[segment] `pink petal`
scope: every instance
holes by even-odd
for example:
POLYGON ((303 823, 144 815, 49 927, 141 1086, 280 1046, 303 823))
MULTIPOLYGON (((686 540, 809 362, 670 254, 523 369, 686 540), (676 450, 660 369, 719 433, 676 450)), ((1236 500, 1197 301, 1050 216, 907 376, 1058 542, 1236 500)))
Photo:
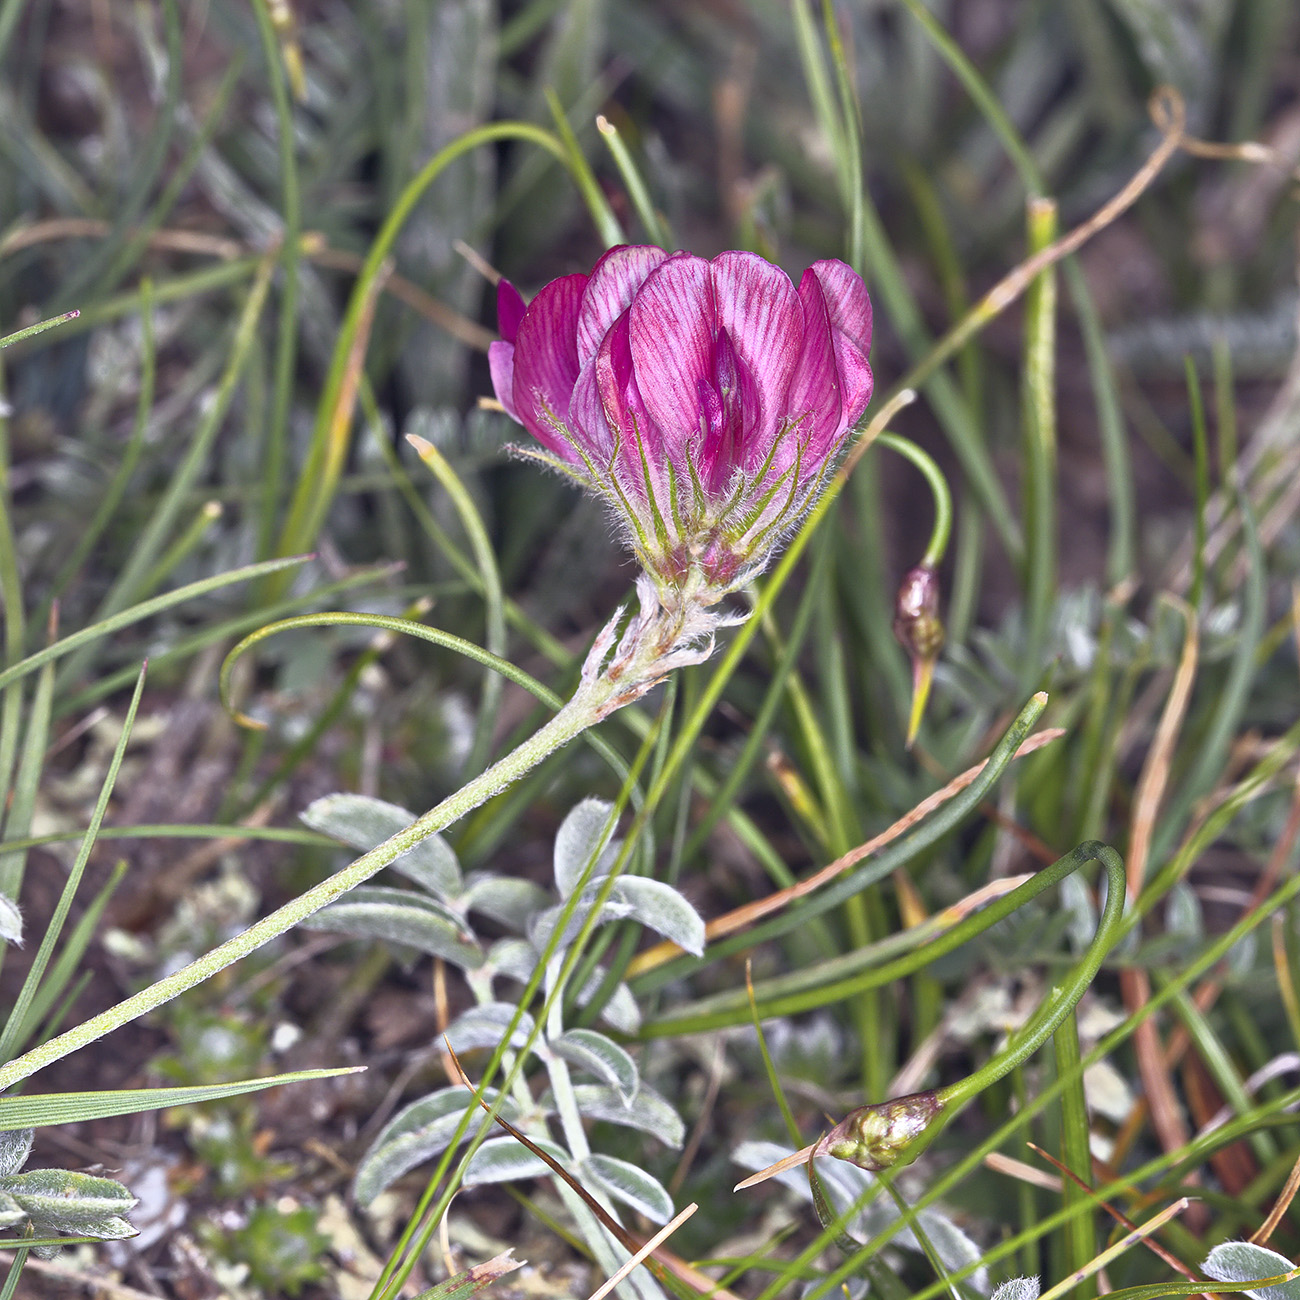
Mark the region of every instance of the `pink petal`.
POLYGON ((613 449, 614 439, 603 408, 597 381, 595 362, 583 368, 575 384, 568 411, 567 425, 573 432, 575 441, 591 462, 593 469, 602 473, 608 470, 613 449))
POLYGON ((833 330, 849 339, 864 359, 870 350, 872 331, 872 308, 862 279, 848 266, 839 260, 828 259, 814 263, 809 269, 817 276, 825 296, 833 330))
POLYGON ((585 367, 595 356, 606 333, 629 306, 635 294, 650 273, 669 256, 664 251, 654 246, 619 246, 608 251, 596 264, 590 276, 580 309, 577 328, 577 345, 580 364, 585 367))
POLYGON ((526 307, 523 298, 512 283, 503 278, 497 284, 497 310, 499 331, 506 342, 514 344, 526 307))
POLYGON ((648 275, 628 312, 630 354, 634 361, 635 383, 649 416, 662 433, 666 455, 677 462, 700 433, 699 381, 713 382, 713 352, 717 321, 709 262, 687 253, 670 256, 648 275))
POLYGON ((488 358, 493 386, 497 398, 510 416, 518 421, 519 417, 514 402, 514 360, 515 348, 514 344, 503 340, 497 340, 490 343, 488 349, 488 358))
MULTIPOLYGON (((803 344, 783 413, 790 422, 798 421, 797 426, 786 439, 804 448, 801 463, 812 471, 830 451, 841 428, 841 393, 829 312, 819 280, 811 268, 801 278, 797 291, 804 313, 803 344)), ((782 468, 794 459, 795 445, 782 449, 781 462, 782 468)))
POLYGON ((577 315, 587 276, 579 274, 562 277, 545 286, 529 305, 519 326, 515 345, 513 394, 518 419, 539 441, 562 458, 576 463, 579 459, 566 436, 563 422, 567 419, 574 387, 579 371, 575 335, 577 315))
POLYGON ((873 392, 873 374, 866 357, 847 337, 836 335, 835 340, 836 365, 839 373, 842 402, 842 413, 837 438, 858 420, 869 403, 873 392))
POLYGON ((619 440, 619 476, 625 490, 630 487, 644 498, 647 494, 646 475, 648 469, 653 473, 662 463, 664 439, 661 431, 648 411, 638 387, 630 337, 630 312, 625 312, 607 333, 594 363, 594 368, 603 412, 609 427, 617 432, 619 440))
POLYGON ((719 495, 727 491, 737 468, 752 472, 759 468, 771 449, 771 437, 765 436, 769 431, 762 425, 755 429, 752 422, 761 405, 758 387, 751 370, 741 359, 726 329, 720 329, 714 348, 714 384, 701 383, 698 388, 705 438, 698 455, 703 483, 711 493, 719 495))
POLYGON ((785 273, 754 253, 728 251, 711 262, 719 325, 728 332, 740 361, 753 378, 759 397, 758 409, 746 409, 743 414, 747 438, 755 436, 769 444, 778 418, 783 412, 790 382, 799 358, 803 328, 803 313, 797 293, 785 273))

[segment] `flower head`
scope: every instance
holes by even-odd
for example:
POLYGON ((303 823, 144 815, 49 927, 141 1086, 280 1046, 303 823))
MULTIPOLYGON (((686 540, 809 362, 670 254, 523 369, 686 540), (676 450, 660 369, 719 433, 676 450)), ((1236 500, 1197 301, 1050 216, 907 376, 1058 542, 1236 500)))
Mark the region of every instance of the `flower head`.
POLYGON ((528 306, 508 281, 498 287, 498 315, 503 339, 490 347, 492 378, 499 402, 542 446, 524 450, 568 474, 609 502, 665 606, 710 605, 760 571, 784 535, 802 518, 820 491, 839 451, 871 397, 871 307, 862 280, 842 261, 820 260, 805 272, 797 288, 781 270, 751 252, 727 252, 711 260, 646 246, 621 246, 606 252, 590 274, 561 277, 544 287, 528 306))

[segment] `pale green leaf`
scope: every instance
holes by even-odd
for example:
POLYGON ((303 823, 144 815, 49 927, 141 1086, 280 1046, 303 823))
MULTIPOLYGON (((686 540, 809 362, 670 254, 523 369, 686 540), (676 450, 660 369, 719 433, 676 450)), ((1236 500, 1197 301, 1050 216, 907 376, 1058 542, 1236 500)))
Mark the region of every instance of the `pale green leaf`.
MULTIPOLYGON (((1219 1281, 1239 1284, 1282 1275, 1295 1271, 1296 1265, 1289 1259, 1274 1251, 1250 1242, 1235 1241, 1222 1243, 1212 1248, 1202 1267, 1207 1276, 1219 1281)), ((1300 1277, 1287 1282, 1265 1287, 1247 1289, 1245 1294, 1257 1300, 1300 1300, 1300 1277)))
POLYGON ((654 1177, 628 1162, 593 1152, 580 1166, 580 1176, 595 1183, 611 1196, 627 1205, 661 1226, 672 1218, 674 1210, 671 1196, 654 1177))
POLYGON ((557 833, 554 852, 554 868, 556 884, 561 895, 567 898, 594 859, 597 863, 595 870, 597 875, 608 874, 609 862, 600 862, 601 855, 611 847, 613 805, 595 798, 588 798, 578 803, 565 818, 557 833))
MULTIPOLYGON (((396 805, 362 795, 339 793, 316 799, 300 816, 307 826, 362 852, 369 851, 417 820, 417 815, 396 805)), ((440 835, 432 834, 393 861, 392 868, 443 899, 455 898, 461 887, 461 873, 454 851, 440 835)))
POLYGON ((567 1031, 550 1044, 553 1051, 571 1064, 595 1076, 601 1083, 614 1087, 626 1101, 630 1101, 637 1091, 639 1080, 637 1068, 628 1052, 603 1034, 589 1029, 576 1028, 567 1031))
POLYGON ((477 944, 467 937, 465 923, 438 900, 413 891, 379 886, 361 886, 301 922, 305 928, 343 934, 351 937, 407 946, 443 959, 465 969, 476 969, 483 964, 484 954, 477 944))

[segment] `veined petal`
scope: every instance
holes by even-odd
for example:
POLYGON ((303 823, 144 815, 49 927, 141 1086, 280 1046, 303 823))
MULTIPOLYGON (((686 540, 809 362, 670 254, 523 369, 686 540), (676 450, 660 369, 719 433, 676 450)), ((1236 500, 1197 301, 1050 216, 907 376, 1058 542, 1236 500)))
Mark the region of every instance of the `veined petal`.
POLYGON ((803 343, 783 414, 795 427, 787 437, 790 447, 782 447, 777 466, 782 469, 794 459, 796 445, 804 448, 800 463, 812 473, 833 447, 841 426, 842 398, 829 313, 820 281, 811 268, 802 277, 797 291, 804 315, 803 343))
POLYGON ((771 448, 771 440, 764 425, 753 425, 762 404, 758 386, 750 369, 740 357, 727 330, 721 327, 714 345, 714 386, 702 382, 698 389, 701 406, 704 438, 697 454, 702 481, 712 494, 721 495, 727 492, 738 468, 751 473, 761 465, 771 448))
POLYGON ((503 339, 508 343, 514 343, 517 337, 518 329, 526 310, 526 305, 520 293, 511 282, 503 278, 497 284, 497 304, 498 326, 503 339))
POLYGON ((745 445, 744 463, 751 460, 751 440, 765 443, 757 457, 760 464, 769 449, 799 357, 803 330, 803 312, 794 287, 784 272, 754 253, 728 251, 710 262, 715 291, 719 326, 727 331, 740 361, 752 377, 758 396, 758 409, 743 410, 745 445))
POLYGON ((700 408, 698 389, 700 381, 713 382, 713 354, 717 320, 710 267, 706 260, 689 254, 673 254, 649 274, 635 297, 628 312, 630 353, 634 360, 635 382, 650 417, 662 432, 666 455, 677 462, 700 435, 700 408))
POLYGON ((646 470, 654 477, 663 457, 663 434, 646 407, 638 387, 630 340, 630 312, 624 312, 607 332, 593 365, 600 402, 607 425, 619 435, 620 475, 624 481, 630 480, 643 497, 647 495, 646 470))
POLYGON ((519 420, 514 401, 514 359, 515 347, 513 343, 502 340, 495 340, 489 344, 488 357, 492 381, 496 396, 509 415, 517 421, 519 420))
POLYGON ((579 312, 577 327, 577 347, 580 366, 585 366, 594 358, 603 338, 616 321, 629 307, 635 294, 650 273, 668 258, 668 254, 654 246, 619 246, 610 250, 596 263, 585 290, 579 312))
POLYGON ((857 422, 870 401, 873 390, 873 374, 867 359, 859 349, 844 336, 836 335, 835 340, 836 367, 839 373, 842 398, 842 411, 838 429, 835 436, 837 441, 849 427, 857 422))
POLYGON ((809 268, 817 277, 823 290, 833 330, 850 340, 864 359, 870 351, 872 332, 872 310, 870 301, 861 278, 846 264, 836 259, 826 259, 815 263, 809 268))
POLYGON ((529 305, 519 326, 515 345, 513 393, 517 419, 544 445, 565 460, 576 463, 579 459, 560 426, 567 420, 575 383, 579 374, 575 334, 578 309, 588 277, 578 274, 560 278, 546 285, 529 305))

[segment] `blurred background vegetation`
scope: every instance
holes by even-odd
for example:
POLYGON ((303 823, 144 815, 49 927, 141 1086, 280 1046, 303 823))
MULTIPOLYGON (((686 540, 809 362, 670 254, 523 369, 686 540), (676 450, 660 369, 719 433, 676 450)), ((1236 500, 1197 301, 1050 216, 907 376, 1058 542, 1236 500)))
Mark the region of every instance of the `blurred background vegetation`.
MULTIPOLYGON (((237 637, 287 613, 340 608, 416 616, 482 644, 495 638, 462 515, 401 439, 416 432, 440 449, 484 521, 508 602, 507 656, 559 690, 634 576, 596 505, 505 452, 517 431, 474 399, 491 392, 484 351, 496 328, 486 262, 531 294, 553 275, 588 270, 605 245, 571 176, 546 150, 502 139, 460 157, 420 195, 380 272, 354 418, 334 419, 348 303, 376 237, 427 159, 475 126, 509 118, 572 135, 629 242, 651 239, 596 117, 615 127, 675 244, 702 254, 751 247, 797 274, 815 257, 852 258, 874 295, 877 394, 888 394, 980 296, 1033 249, 1026 200, 1049 195, 1061 232, 1085 220, 1125 184, 1160 140, 1146 103, 1160 84, 1180 92, 1194 137, 1267 145, 1264 161, 1177 154, 1129 213, 1096 235, 1059 277, 1059 303, 1013 304, 932 375, 897 424, 950 473, 958 523, 943 573, 949 641, 916 754, 903 752, 910 670, 889 632, 894 588, 929 538, 931 496, 910 465, 874 453, 855 476, 658 813, 659 865, 709 917, 837 857, 983 755, 1031 690, 1047 686, 1066 739, 1018 767, 980 816, 829 924, 845 949, 934 912, 990 878, 1030 870, 1092 836, 1130 848, 1138 810, 1151 814, 1146 923, 1099 981, 1085 1042, 1134 1010, 1117 965, 1143 970, 1158 986, 1289 874, 1297 692, 1289 583, 1300 567, 1295 167, 1300 163, 1300 13, 1291 0, 861 0, 821 8, 798 0, 191 0, 2 0, 0 16, 0 333, 75 307, 79 318, 5 353, 3 589, 7 662, 184 585, 289 551, 315 553, 289 580, 232 584, 86 638, 40 690, 6 687, 3 755, 38 755, 12 779, 5 841, 79 831, 99 787, 140 659, 151 660, 143 707, 109 821, 135 834, 99 847, 90 885, 114 884, 71 1019, 82 1019, 310 884, 335 860, 294 818, 315 796, 346 788, 424 810, 541 716, 514 687, 486 707, 481 668, 362 628, 314 629, 268 640, 244 665, 240 699, 269 726, 244 733, 218 705, 216 668, 237 637), (1187 637, 1185 609, 1200 633, 1172 746, 1148 763, 1187 637), (836 45, 857 97, 860 149, 836 87, 836 45), (1153 771, 1166 797, 1144 806, 1140 779, 1153 771), (1215 805, 1241 814, 1197 840, 1215 805)), ((362 1295, 418 1191, 418 1178, 367 1216, 346 1200, 356 1158, 400 1099, 439 1071, 429 1047, 447 1012, 428 965, 317 935, 290 938, 186 1000, 49 1071, 41 1089, 204 1081, 290 1066, 365 1063, 368 1075, 271 1092, 221 1110, 42 1130, 46 1163, 119 1167, 157 1226, 109 1258, 129 1286, 152 1294, 362 1295)), ((1067 907, 1038 907, 910 981, 779 1026, 779 1064, 807 1130, 884 1090, 924 1043, 941 1076, 988 1054, 1015 1007, 1089 928, 1096 900, 1080 885, 1067 907)), ((787 1230, 811 1240, 811 1217, 792 1202, 731 1198, 730 1148, 783 1130, 745 1031, 721 1055, 702 1037, 658 1041, 657 1086, 706 1133, 680 1194, 709 1208, 678 1240, 678 1254, 747 1256, 787 1230)), ((1213 1007, 1182 998, 1170 1021, 1194 1048, 1160 1067, 1185 1114, 1182 1143, 1219 1108, 1278 1102, 1282 1083, 1242 1084, 1299 1051, 1293 911, 1273 938, 1238 954, 1213 1007)), ((561 816, 581 796, 618 789, 595 754, 576 745, 456 829, 462 864, 542 877, 561 816)), ((1295 1130, 1227 1148, 1202 1177, 1205 1216, 1173 1241, 1195 1267, 1196 1245, 1255 1230, 1291 1169, 1295 1130)), ((1158 1048, 1117 1048, 1100 1125, 1118 1157, 1178 1153, 1177 1131, 1133 1115, 1158 1048)), ((478 1194, 452 1235, 473 1257, 503 1241, 586 1289, 558 1238, 509 1199, 478 1194)), ((1060 1194, 983 1169, 948 1199, 977 1241, 996 1242, 991 1201, 1025 1226, 1059 1207, 1060 1194)), ((33 933, 54 906, 63 848, 10 851, 33 933)), ((686 983, 645 992, 647 1012, 742 980, 738 966, 717 960, 686 983)), ((826 936, 791 935, 756 954, 767 974, 807 963, 826 936)), ((1012 1263, 1058 1281, 1072 1249, 1050 1236, 1012 1263)), ((969 1139, 1038 1085, 1020 1075, 965 1124, 969 1139)), ((1168 1200, 1188 1172, 1174 1157, 1142 1195, 1168 1200)), ((67 1294, 65 1283, 29 1273, 19 1294, 67 1294)), ((1120 1274, 1132 1283, 1167 1276, 1153 1256, 1120 1274)), ((1060 1121, 1046 1112, 1038 1140, 1060 1147, 1060 1121)), ((1274 1244, 1294 1254, 1298 1223, 1285 1219, 1274 1244)), ((681 679, 679 704, 698 697, 703 669, 681 679)), ((610 741, 631 754, 635 729, 609 724, 610 741)))

